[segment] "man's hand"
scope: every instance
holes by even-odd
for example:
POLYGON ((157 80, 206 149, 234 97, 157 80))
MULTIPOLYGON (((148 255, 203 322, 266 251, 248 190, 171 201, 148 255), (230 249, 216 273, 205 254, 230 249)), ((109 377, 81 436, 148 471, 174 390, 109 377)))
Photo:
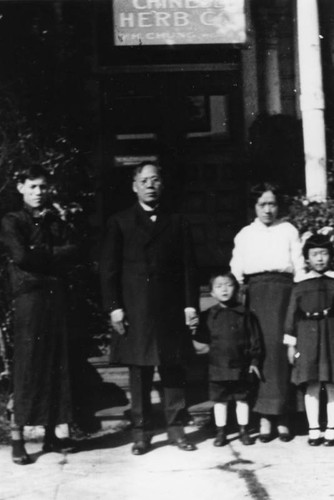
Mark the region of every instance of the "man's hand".
POLYGON ((297 350, 296 346, 288 345, 287 350, 287 354, 288 360, 291 365, 294 365, 296 357, 297 351, 297 350))
POLYGON ((261 374, 257 366, 253 365, 250 365, 249 369, 249 373, 254 373, 257 377, 260 381, 261 379, 261 374))
POLYGON ((192 308, 188 307, 190 308, 185 308, 184 313, 185 311, 185 321, 186 325, 191 329, 189 330, 195 331, 199 323, 199 320, 197 312, 194 308, 192 308))
POLYGON ((195 340, 192 340, 193 346, 196 353, 196 354, 200 355, 202 354, 206 354, 209 352, 210 348, 208 344, 202 343, 195 340))
POLYGON ((110 313, 111 323, 112 327, 118 334, 123 335, 126 333, 126 327, 128 326, 128 322, 126 321, 125 314, 123 310, 124 309, 118 309, 116 310, 115 310, 110 313))

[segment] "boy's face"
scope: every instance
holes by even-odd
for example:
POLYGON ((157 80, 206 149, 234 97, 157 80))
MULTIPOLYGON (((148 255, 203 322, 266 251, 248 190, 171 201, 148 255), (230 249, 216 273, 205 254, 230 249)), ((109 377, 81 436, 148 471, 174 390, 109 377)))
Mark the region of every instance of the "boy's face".
POLYGON ((213 281, 211 295, 217 300, 221 303, 228 302, 233 298, 235 291, 235 286, 232 280, 228 277, 221 276, 217 276, 213 281))
POLYGON ((47 195, 48 191, 48 185, 46 179, 43 177, 39 178, 33 179, 27 179, 22 183, 18 183, 17 188, 23 198, 24 203, 32 208, 39 208, 43 206, 46 200, 47 195))
POLYGON ((331 258, 329 250, 325 248, 311 248, 308 253, 308 258, 307 262, 310 268, 320 273, 322 273, 328 270, 331 258))

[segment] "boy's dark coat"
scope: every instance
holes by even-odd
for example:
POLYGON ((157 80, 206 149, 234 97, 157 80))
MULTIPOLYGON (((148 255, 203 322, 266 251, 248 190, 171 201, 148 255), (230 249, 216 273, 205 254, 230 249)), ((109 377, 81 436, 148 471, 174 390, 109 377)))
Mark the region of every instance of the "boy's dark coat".
POLYGON ((260 332, 256 319, 253 314, 248 313, 242 305, 238 304, 224 308, 218 304, 201 314, 199 330, 195 336, 195 340, 201 342, 210 344, 209 361, 209 379, 213 381, 229 381, 244 380, 248 378, 248 369, 251 364, 258 366, 260 361, 262 350, 260 332))

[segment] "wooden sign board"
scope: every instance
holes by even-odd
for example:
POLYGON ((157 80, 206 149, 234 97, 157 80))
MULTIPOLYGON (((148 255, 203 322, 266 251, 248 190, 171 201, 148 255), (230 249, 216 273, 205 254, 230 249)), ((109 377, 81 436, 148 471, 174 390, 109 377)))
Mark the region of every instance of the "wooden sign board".
POLYGON ((245 0, 112 0, 114 23, 114 43, 118 46, 153 45, 181 45, 204 44, 238 44, 246 42, 246 27, 245 0))

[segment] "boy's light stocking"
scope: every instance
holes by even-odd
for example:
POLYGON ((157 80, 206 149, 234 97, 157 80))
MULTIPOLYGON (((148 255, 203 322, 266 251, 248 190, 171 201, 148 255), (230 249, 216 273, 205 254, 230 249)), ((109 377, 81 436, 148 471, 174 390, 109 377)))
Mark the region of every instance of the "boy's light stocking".
POLYGON ((214 413, 215 423, 217 427, 225 427, 227 423, 227 414, 228 404, 229 403, 226 402, 222 403, 216 403, 214 406, 214 413))
POLYGON ((244 426, 248 425, 249 419, 249 406, 247 402, 245 401, 237 401, 236 404, 236 411, 237 421, 240 426, 244 426))

